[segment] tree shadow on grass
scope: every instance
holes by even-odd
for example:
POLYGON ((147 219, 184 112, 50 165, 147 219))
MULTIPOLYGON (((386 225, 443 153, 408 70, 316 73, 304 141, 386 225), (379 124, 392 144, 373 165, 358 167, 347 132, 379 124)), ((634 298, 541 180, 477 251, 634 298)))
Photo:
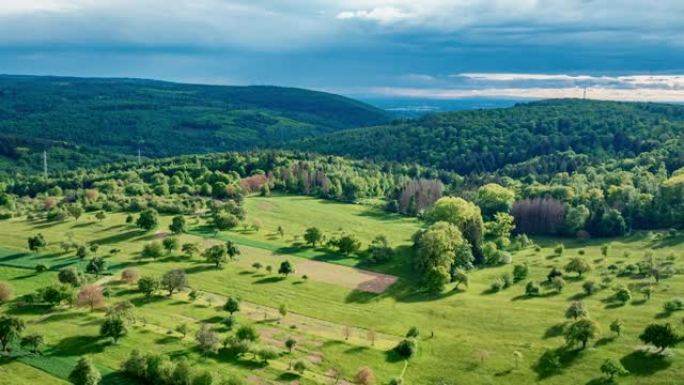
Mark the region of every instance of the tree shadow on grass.
POLYGON ((178 338, 170 335, 168 335, 156 339, 155 342, 157 344, 161 344, 163 345, 175 342, 179 341, 178 340, 178 338))
POLYGON ((222 322, 225 318, 226 317, 218 316, 212 316, 212 317, 205 319, 200 322, 205 323, 207 323, 214 324, 222 322))
POLYGON ((606 345, 615 341, 616 337, 612 336, 610 337, 604 337, 600 339, 595 342, 594 347, 600 347, 606 345))
POLYGON ((132 230, 119 234, 114 235, 107 237, 101 238, 92 242, 99 245, 105 245, 109 244, 122 243, 132 239, 133 238, 140 236, 146 233, 144 230, 132 230))
POLYGON ((272 277, 268 277, 260 279, 259 279, 253 282, 255 284, 267 284, 281 282, 285 280, 287 278, 280 276, 270 276, 272 277))
POLYGON ((197 265, 183 270, 188 274, 194 274, 204 272, 211 270, 217 271, 215 270, 217 270, 214 265, 197 265))
POLYGON ((580 292, 573 295, 568 298, 568 301, 578 301, 583 300, 590 296, 590 295, 584 292, 580 292))
POLYGON ((634 376, 649 376, 666 369, 671 366, 671 361, 664 355, 651 353, 641 350, 637 350, 620 359, 621 364, 634 376))
POLYGON ((393 349, 391 349, 385 352, 385 361, 389 363, 393 363, 400 362, 405 360, 406 359, 402 357, 393 349))
POLYGON ((67 337, 59 341, 51 350, 51 355, 62 356, 80 356, 94 354, 103 352, 106 346, 109 345, 109 339, 105 340, 98 336, 74 336, 70 337, 67 337))
POLYGON ((566 346, 562 346, 554 350, 550 350, 543 354, 538 361, 534 364, 533 369, 537 374, 540 380, 559 374, 565 369, 571 366, 584 350, 572 348, 566 346), (548 356, 554 356, 558 359, 555 360, 556 364, 550 364, 550 361, 545 359, 548 356))
POLYGON ((296 373, 290 372, 283 372, 277 378, 279 381, 292 382, 300 379, 300 375, 296 373))
POLYGON ((227 363, 247 369, 254 370, 261 369, 266 366, 264 363, 247 358, 243 355, 244 356, 238 356, 231 352, 226 349, 221 349, 218 353, 212 356, 214 358, 219 362, 227 363))
POLYGON ((42 315, 50 311, 52 307, 48 305, 28 305, 20 306, 15 304, 5 311, 5 314, 10 315, 42 315))
POLYGON ((587 385, 612 385, 616 384, 616 380, 610 380, 609 378, 603 377, 600 377, 592 379, 585 384, 587 385))
POLYGON ((87 221, 89 222, 84 222, 76 223, 71 226, 71 229, 76 229, 81 228, 88 227, 97 223, 96 221, 87 221))
POLYGON ((565 328, 567 324, 567 322, 563 322, 551 326, 544 331, 543 339, 546 339, 558 337, 562 335, 565 328))

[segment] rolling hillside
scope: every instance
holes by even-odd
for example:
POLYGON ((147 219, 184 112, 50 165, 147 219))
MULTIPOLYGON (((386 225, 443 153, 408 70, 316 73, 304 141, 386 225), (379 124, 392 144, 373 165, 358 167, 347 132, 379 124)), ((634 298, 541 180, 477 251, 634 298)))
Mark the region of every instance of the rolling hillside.
POLYGON ((299 89, 263 86, 239 87, 193 85, 134 79, 102 79, 22 76, 0 76, 0 163, 15 167, 34 168, 41 166, 40 152, 49 147, 53 168, 86 166, 136 154, 139 146, 144 156, 155 157, 182 154, 246 149, 276 145, 283 141, 315 136, 347 128, 381 124, 390 119, 384 111, 363 103, 336 95, 299 89))
MULTIPOLYGON (((536 158, 571 150, 578 154, 588 155, 590 160, 604 160, 611 157, 628 157, 657 148, 671 139, 681 138, 684 131, 684 106, 648 103, 630 103, 561 99, 520 104, 510 108, 463 111, 428 115, 422 118, 369 128, 352 129, 294 143, 293 148, 331 154, 386 161, 413 162, 466 174, 477 172, 489 172, 536 158)), ((681 165, 670 165, 675 168, 681 165)))

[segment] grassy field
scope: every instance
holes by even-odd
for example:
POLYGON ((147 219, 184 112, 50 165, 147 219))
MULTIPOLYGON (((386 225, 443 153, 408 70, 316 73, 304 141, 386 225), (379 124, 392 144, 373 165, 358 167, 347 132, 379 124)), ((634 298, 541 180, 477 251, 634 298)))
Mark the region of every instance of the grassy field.
MULTIPOLYGON (((514 263, 528 262, 531 280, 542 281, 552 266, 562 266, 582 251, 595 268, 582 279, 567 277, 568 284, 559 295, 549 292, 533 299, 523 295, 526 280, 498 293, 489 293, 489 283, 496 277, 513 269, 511 265, 472 271, 470 287, 464 291, 452 290, 436 296, 416 292, 408 264, 410 236, 420 227, 417 220, 388 215, 366 206, 331 203, 310 198, 279 196, 267 198, 247 198, 246 207, 251 221, 258 219, 262 229, 224 232, 215 235, 201 231, 203 223, 189 219, 192 234, 182 235, 182 241, 201 241, 206 245, 229 238, 241 244, 241 257, 218 271, 198 258, 192 260, 173 254, 156 261, 139 259, 139 252, 145 243, 164 235, 145 233, 123 223, 125 215, 112 214, 100 223, 88 218, 53 225, 16 219, 0 222, 0 280, 11 283, 17 296, 56 282, 55 271, 37 274, 31 269, 38 260, 54 268, 81 262, 71 254, 63 254, 57 245, 69 231, 78 242, 98 242, 102 252, 117 247, 121 252, 108 258, 113 275, 125 266, 134 266, 144 275, 160 275, 173 267, 187 270, 191 287, 205 294, 194 302, 184 292, 170 298, 162 294, 146 302, 133 286, 122 285, 115 276, 102 278, 112 293, 107 303, 127 300, 136 305, 128 336, 115 345, 97 336, 104 312, 65 307, 55 309, 2 307, 2 312, 19 315, 28 321, 28 331, 44 334, 47 342, 43 356, 0 362, 0 370, 15 379, 12 384, 44 383, 59 384, 79 355, 90 355, 104 373, 116 369, 131 349, 188 357, 199 366, 235 373, 257 384, 299 380, 301 384, 328 384, 330 368, 342 367, 348 381, 359 366, 372 367, 380 384, 404 371, 404 363, 388 350, 414 325, 421 330, 418 354, 409 362, 404 376, 408 384, 600 384, 600 365, 607 357, 619 360, 631 373, 619 383, 639 385, 676 385, 684 375, 683 348, 670 349, 664 357, 644 353, 637 336, 649 322, 670 322, 683 334, 682 314, 663 314, 663 303, 684 293, 684 277, 677 275, 662 281, 650 301, 633 291, 633 301, 620 307, 608 300, 613 290, 605 289, 585 298, 582 293, 582 280, 599 281, 610 265, 621 266, 639 261, 648 250, 662 257, 675 255, 675 267, 682 268, 683 238, 643 232, 619 240, 565 241, 566 250, 562 257, 552 257, 557 239, 536 239, 542 250, 526 249, 514 254, 514 263), (283 341, 291 336, 300 341, 292 355, 286 353, 266 366, 247 357, 239 360, 223 354, 204 358, 195 347, 193 334, 202 322, 212 323, 226 336, 221 322, 228 314, 220 309, 227 296, 238 296, 243 302, 237 321, 257 325, 262 343, 283 349, 283 341), (372 267, 359 260, 292 245, 308 226, 318 226, 327 234, 353 232, 365 245, 378 234, 386 235, 393 246, 404 248, 390 264, 372 267), (565 308, 576 299, 583 299, 591 317, 601 325, 602 335, 583 351, 569 351, 562 355, 560 373, 548 374, 539 368, 538 359, 546 351, 561 348, 565 308), (383 293, 368 293, 349 287, 343 280, 351 275, 350 265, 400 276, 399 281, 383 293), (252 269, 253 262, 276 266, 285 259, 304 266, 313 259, 326 263, 306 272, 308 279, 301 279, 302 270, 286 279, 252 269), (26 252, 26 237, 41 231, 52 245, 38 256, 26 252), (285 370, 296 357, 307 359, 313 364, 301 379, 285 370), (625 332, 618 338, 609 331, 611 321, 624 319, 625 332), (187 323, 193 331, 185 338, 172 330, 180 323, 187 323), (611 245, 608 257, 603 259, 599 248, 607 241, 611 245), (367 340, 370 329, 377 335, 374 346, 367 340), (282 304, 290 310, 284 318, 277 313, 282 304), (286 234, 281 238, 275 230, 282 225, 286 234), (517 366, 513 353, 523 353, 517 366), (349 327, 349 339, 342 332, 349 327)), ((611 285, 634 285, 641 281, 627 277, 616 277, 611 285)), ((121 379, 109 374, 104 382, 115 385, 121 379)), ((171 218, 163 218, 159 231, 165 231, 171 218)))

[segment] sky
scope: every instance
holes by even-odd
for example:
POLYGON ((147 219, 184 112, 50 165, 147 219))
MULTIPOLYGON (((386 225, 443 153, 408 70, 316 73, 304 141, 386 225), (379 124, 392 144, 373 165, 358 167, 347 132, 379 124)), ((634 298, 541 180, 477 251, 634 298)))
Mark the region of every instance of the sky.
POLYGON ((0 0, 0 73, 19 74, 149 78, 184 82, 237 85, 266 84, 310 88, 359 97, 391 97, 449 99, 478 97, 511 98, 583 97, 585 91, 589 98, 628 100, 684 101, 684 0, 259 0, 0 0))

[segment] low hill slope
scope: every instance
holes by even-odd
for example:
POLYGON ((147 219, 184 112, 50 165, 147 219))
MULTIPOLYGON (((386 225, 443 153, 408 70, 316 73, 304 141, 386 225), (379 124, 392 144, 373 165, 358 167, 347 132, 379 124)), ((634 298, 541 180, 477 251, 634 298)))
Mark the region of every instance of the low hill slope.
POLYGON ((419 163, 465 174, 476 172, 492 171, 537 157, 570 150, 587 155, 594 161, 623 156, 632 156, 658 147, 669 139, 680 138, 684 132, 684 106, 648 103, 632 103, 563 99, 520 104, 510 108, 464 111, 429 115, 419 119, 403 121, 375 127, 347 130, 291 144, 296 149, 378 160, 419 163))
POLYGON ((18 76, 0 76, 0 157, 13 161, 16 165, 42 163, 30 154, 55 147, 58 159, 54 166, 87 165, 87 160, 99 150, 112 156, 135 155, 139 146, 145 156, 154 157, 182 154, 235 150, 272 146, 288 140, 310 137, 352 127, 382 124, 389 120, 388 113, 369 105, 337 95, 300 89, 263 86, 238 87, 194 85, 135 79, 106 79, 18 76))

